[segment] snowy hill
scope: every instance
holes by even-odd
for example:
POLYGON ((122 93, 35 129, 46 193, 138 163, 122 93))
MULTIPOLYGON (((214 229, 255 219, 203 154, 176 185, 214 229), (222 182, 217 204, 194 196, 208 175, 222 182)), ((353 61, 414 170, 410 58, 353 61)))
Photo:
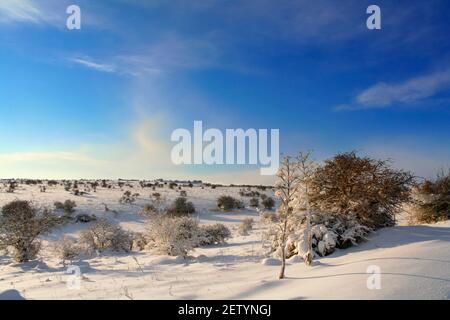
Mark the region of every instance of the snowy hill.
MULTIPOLYGON (((312 267, 307 267, 295 257, 289 261, 286 272, 287 278, 283 280, 276 280, 279 266, 261 263, 265 257, 261 242, 261 233, 264 227, 259 222, 259 215, 254 209, 248 208, 229 213, 218 212, 215 208, 215 201, 219 195, 228 194, 238 197, 239 188, 219 187, 215 189, 186 188, 189 200, 195 204, 201 224, 223 222, 231 228, 233 236, 226 244, 198 248, 186 259, 174 257, 152 255, 145 251, 129 253, 106 253, 73 263, 81 269, 80 289, 70 289, 67 284, 73 277, 55 256, 52 250, 52 242, 64 234, 76 234, 89 224, 71 224, 57 230, 45 237, 44 248, 38 261, 18 265, 5 256, 0 256, 0 292, 12 292, 27 299, 450 299, 450 221, 434 225, 412 226, 401 226, 383 229, 372 235, 370 241, 349 249, 337 251, 330 256, 316 259, 312 267), (381 271, 381 288, 369 290, 367 286, 368 278, 372 275, 367 273, 369 266, 375 266, 381 271), (237 233, 238 226, 245 217, 253 217, 257 223, 248 236, 242 236, 237 233)), ((145 230, 145 222, 138 212, 147 201, 150 190, 135 190, 142 194, 135 204, 127 205, 119 204, 117 200, 124 191, 117 189, 100 189, 85 196, 73 196, 63 190, 61 186, 52 187, 44 193, 40 193, 37 186, 20 187, 14 194, 0 192, 0 206, 14 199, 33 199, 36 203, 49 205, 56 201, 71 199, 77 202, 77 213, 94 213, 131 230, 145 230), (117 215, 104 211, 103 202, 112 210, 117 210, 117 215)), ((170 198, 177 197, 178 191, 166 188, 158 191, 170 198)))

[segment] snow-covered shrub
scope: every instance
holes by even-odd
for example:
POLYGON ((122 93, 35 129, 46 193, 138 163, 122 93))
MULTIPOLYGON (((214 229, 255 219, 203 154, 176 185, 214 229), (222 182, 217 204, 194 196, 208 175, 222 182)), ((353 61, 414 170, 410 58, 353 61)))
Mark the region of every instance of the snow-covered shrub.
POLYGON ((113 224, 109 222, 105 219, 99 219, 95 224, 88 229, 81 232, 80 237, 80 242, 88 249, 99 250, 101 251, 109 249, 116 251, 125 251, 127 252, 131 250, 133 242, 133 238, 131 233, 124 230, 119 226, 113 224))
POLYGON ((167 203, 166 198, 161 196, 162 195, 158 193, 154 193, 151 197, 151 203, 145 205, 143 209, 139 213, 145 217, 150 218, 158 214, 163 214, 167 212, 167 203))
POLYGON ((407 211, 409 214, 408 219, 410 224, 431 223, 435 223, 441 221, 450 219, 450 172, 448 173, 439 175, 435 181, 425 180, 422 184, 418 185, 413 189, 412 196, 413 200, 407 211))
POLYGON ((134 232, 132 235, 133 239, 132 244, 132 250, 135 250, 140 251, 144 250, 148 243, 148 240, 143 233, 138 232, 134 232))
POLYGON ((242 209, 244 206, 242 202, 242 201, 236 199, 230 196, 222 195, 224 196, 220 196, 217 200, 217 204, 218 208, 225 211, 229 211, 235 209, 242 209))
POLYGON ((139 195, 140 194, 136 193, 132 194, 131 191, 127 190, 128 191, 125 191, 121 198, 119 200, 120 203, 123 204, 130 204, 134 203, 139 195))
POLYGON ((72 214, 75 210, 76 205, 75 201, 70 200, 68 199, 63 203, 58 201, 54 202, 54 206, 56 210, 60 210, 64 211, 64 213, 68 215, 72 214))
POLYGON ((181 190, 180 193, 180 197, 187 197, 187 192, 185 190, 181 190))
POLYGON ((259 199, 257 198, 251 198, 250 201, 250 207, 258 207, 259 205, 259 199))
POLYGON ((10 193, 14 193, 15 189, 16 190, 18 186, 17 182, 16 182, 12 180, 13 181, 9 181, 8 188, 7 187, 6 192, 10 193))
POLYGON ((58 257, 62 260, 63 264, 68 260, 70 261, 80 255, 83 251, 83 250, 79 243, 75 240, 67 236, 63 236, 63 237, 59 239, 56 243, 54 247, 54 250, 58 257))
POLYGON ((311 207, 320 212, 325 212, 356 220, 361 224, 373 228, 379 228, 387 226, 392 226, 395 222, 395 216, 400 209, 401 205, 410 200, 410 188, 413 182, 413 176, 409 172, 393 169, 388 161, 378 160, 367 157, 360 157, 353 152, 339 154, 330 159, 326 160, 324 165, 317 167, 310 182, 309 194, 311 207))
MULTIPOLYGON (((371 229, 362 225, 355 219, 349 219, 336 215, 313 213, 311 216, 311 231, 312 248, 315 254, 322 256, 330 255, 337 248, 343 249, 361 242, 367 240, 367 236, 371 231, 371 229)), ((309 251, 308 246, 308 234, 304 217, 299 216, 289 221, 288 228, 288 237, 285 248, 287 258, 294 255, 298 255, 305 259, 309 251)), ((280 243, 280 235, 277 227, 274 224, 265 234, 265 239, 269 241, 269 252, 278 252, 280 243)))
POLYGON ((275 202, 273 198, 269 197, 265 197, 262 202, 262 204, 264 207, 264 209, 268 210, 272 210, 274 208, 275 204, 275 202))
POLYGON ((167 210, 167 214, 171 216, 183 216, 195 213, 195 208, 192 202, 186 201, 188 200, 184 197, 177 197, 171 205, 167 210))
POLYGON ((274 223, 278 221, 278 216, 274 213, 267 212, 263 212, 261 215, 261 222, 264 224, 269 224, 274 223))
POLYGON ((174 256, 186 256, 189 252, 199 245, 203 237, 203 233, 198 225, 198 221, 187 217, 179 217, 157 216, 149 221, 147 235, 149 246, 155 249, 159 253, 174 256))
POLYGON ((239 228, 239 234, 242 235, 248 235, 249 231, 251 231, 253 227, 254 220, 251 218, 245 218, 239 228))
POLYGON ((250 190, 250 187, 247 192, 245 189, 242 189, 239 191, 239 195, 243 197, 256 197, 260 196, 260 193, 258 191, 254 191, 250 190))
POLYGON ((26 262, 35 258, 40 248, 40 244, 38 237, 46 233, 56 224, 57 217, 47 210, 40 210, 34 206, 29 201, 15 200, 3 206, 0 217, 0 242, 1 246, 6 247, 11 246, 14 250, 14 257, 17 262, 26 262))
POLYGON ((203 226, 201 227, 203 239, 200 242, 201 246, 202 245, 221 244, 225 243, 226 239, 230 238, 231 237, 231 233, 229 229, 229 228, 222 224, 218 223, 216 224, 203 226))

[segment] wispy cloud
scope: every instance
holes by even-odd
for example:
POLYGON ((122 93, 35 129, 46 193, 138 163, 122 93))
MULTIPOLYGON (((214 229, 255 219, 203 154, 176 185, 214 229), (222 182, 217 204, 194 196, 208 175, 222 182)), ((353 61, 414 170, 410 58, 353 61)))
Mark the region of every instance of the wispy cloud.
POLYGON ((135 76, 155 75, 183 70, 208 68, 209 67, 220 66, 219 62, 221 51, 214 43, 205 40, 197 39, 184 39, 171 35, 153 44, 142 47, 137 47, 130 51, 115 55, 98 59, 94 59, 86 55, 75 56, 68 59, 71 62, 92 69, 102 72, 114 73, 135 76), (100 60, 105 62, 100 63, 100 60))
POLYGON ((0 0, 0 21, 12 21, 25 22, 38 23, 43 21, 43 14, 39 7, 35 4, 28 0, 0 0))
POLYGON ((406 105, 415 103, 434 96, 439 93, 443 92, 450 89, 450 69, 439 71, 422 76, 412 78, 400 83, 390 84, 382 82, 376 84, 364 90, 357 95, 352 103, 338 106, 334 109, 339 110, 352 110, 376 108, 384 108, 392 106, 396 104, 406 105))
POLYGON ((87 57, 80 58, 78 57, 72 57, 74 58, 69 58, 69 61, 83 66, 92 69, 103 72, 107 72, 109 73, 116 72, 116 67, 112 65, 108 64, 99 63, 92 60, 91 58, 87 57))

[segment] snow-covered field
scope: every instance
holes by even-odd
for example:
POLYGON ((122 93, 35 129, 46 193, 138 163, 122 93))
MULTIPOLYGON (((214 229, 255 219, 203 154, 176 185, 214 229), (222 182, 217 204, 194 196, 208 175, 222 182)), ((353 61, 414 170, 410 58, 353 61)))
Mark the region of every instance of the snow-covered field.
MULTIPOLYGON (((378 231, 372 235, 370 241, 349 249, 337 251, 330 256, 315 259, 312 267, 307 267, 295 257, 289 260, 285 280, 277 280, 279 266, 261 262, 265 259, 261 238, 264 227, 259 220, 259 213, 251 208, 225 213, 216 210, 216 199, 221 195, 231 195, 239 198, 239 187, 186 188, 188 199, 194 203, 201 224, 220 222, 229 226, 234 236, 226 244, 196 248, 187 259, 153 255, 146 251, 127 253, 106 253, 73 263, 82 269, 80 289, 69 289, 67 284, 73 278, 52 251, 52 243, 65 234, 74 235, 90 224, 70 224, 56 230, 44 238, 40 260, 18 265, 5 256, 0 256, 0 292, 16 290, 27 299, 450 299, 450 221, 434 225, 412 226, 399 226, 378 231), (367 273, 369 266, 377 266, 381 272, 381 288, 369 290, 367 286, 368 279, 371 275, 367 273), (237 231, 239 225, 246 216, 255 219, 256 224, 248 236, 240 236, 237 231)), ((52 206, 54 201, 74 200, 77 204, 76 213, 94 214, 98 217, 105 217, 127 229, 137 231, 145 231, 145 219, 137 213, 150 200, 149 196, 153 191, 149 188, 142 189, 138 186, 112 189, 98 188, 97 192, 81 196, 75 196, 64 190, 62 186, 49 187, 45 193, 40 192, 38 186, 21 186, 13 193, 0 192, 0 206, 16 199, 32 200, 38 204, 52 206), (124 191, 129 189, 141 194, 135 204, 120 204, 118 200, 124 191), (103 203, 118 213, 105 212, 103 203)), ((180 192, 166 187, 155 190, 170 199, 177 197, 180 192)), ((247 205, 249 198, 243 198, 247 205)))

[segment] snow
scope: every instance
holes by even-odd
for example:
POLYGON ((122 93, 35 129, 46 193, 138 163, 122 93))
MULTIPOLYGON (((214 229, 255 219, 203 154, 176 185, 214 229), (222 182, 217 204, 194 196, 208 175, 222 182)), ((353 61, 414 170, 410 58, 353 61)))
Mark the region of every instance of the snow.
MULTIPOLYGON (((0 299, 235 299, 450 299, 450 222, 444 222, 434 225, 408 226, 402 225, 377 231, 369 236, 369 241, 345 250, 337 250, 327 257, 315 257, 312 266, 306 267, 301 258, 296 255, 287 260, 286 279, 278 280, 279 260, 265 256, 260 236, 266 227, 260 221, 259 214, 253 207, 226 213, 216 210, 215 199, 224 194, 243 199, 248 206, 249 198, 240 198, 238 187, 219 187, 215 189, 197 187, 186 188, 188 199, 194 203, 201 224, 223 223, 230 227, 233 235, 226 244, 207 246, 195 249, 187 258, 154 255, 146 251, 127 253, 107 252, 71 263, 81 268, 81 285, 79 289, 69 288, 68 284, 73 276, 55 255, 52 249, 52 242, 64 235, 74 236, 92 224, 70 224, 56 230, 43 238, 43 248, 38 260, 23 264, 17 264, 5 256, 0 256, 0 299), (369 290, 367 286, 368 279, 373 275, 366 272, 370 266, 377 266, 381 272, 381 288, 369 290), (253 229, 245 236, 239 235, 238 229, 244 218, 253 218, 255 222, 253 229)), ((74 200, 77 204, 76 214, 85 213, 103 217, 129 230, 145 232, 145 218, 137 214, 148 201, 150 193, 159 192, 170 200, 179 195, 179 191, 159 188, 154 191, 136 186, 130 190, 141 194, 134 204, 119 204, 119 199, 127 187, 122 190, 98 188, 97 192, 82 196, 71 195, 60 186, 51 187, 44 193, 39 192, 39 186, 22 186, 14 193, 0 192, 0 206, 16 199, 29 199, 40 205, 52 206, 54 201, 74 200), (105 213, 103 203, 107 204, 111 211, 105 213)), ((268 190, 266 194, 273 197, 272 192, 268 190)))

